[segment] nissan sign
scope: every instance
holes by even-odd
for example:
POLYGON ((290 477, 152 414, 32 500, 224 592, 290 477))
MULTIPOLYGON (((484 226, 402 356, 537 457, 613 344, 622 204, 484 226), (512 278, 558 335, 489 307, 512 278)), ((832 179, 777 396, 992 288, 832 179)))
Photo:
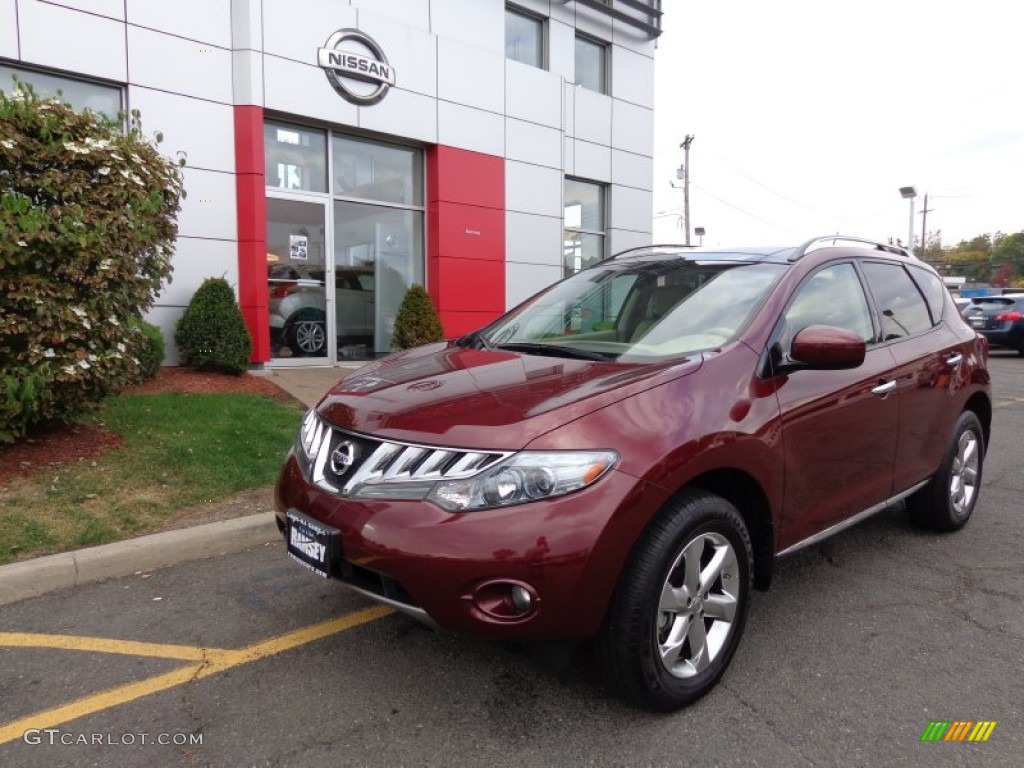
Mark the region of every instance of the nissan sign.
POLYGON ((380 46, 369 36, 354 28, 346 28, 334 32, 327 40, 324 47, 318 49, 318 65, 325 70, 329 82, 342 97, 356 105, 372 105, 382 100, 391 86, 395 85, 395 74, 380 46))

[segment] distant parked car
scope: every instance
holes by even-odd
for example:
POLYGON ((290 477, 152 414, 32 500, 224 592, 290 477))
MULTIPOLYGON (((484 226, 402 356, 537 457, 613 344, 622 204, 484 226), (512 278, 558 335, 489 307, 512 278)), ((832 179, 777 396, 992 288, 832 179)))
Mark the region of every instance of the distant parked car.
MULTIPOLYGON (((327 354, 325 271, 322 266, 309 267, 291 264, 274 266, 268 271, 270 325, 273 343, 285 343, 295 356, 319 357, 327 354)), ((335 296, 336 336, 340 341, 371 343, 374 335, 374 272, 372 267, 335 267, 335 296)))
POLYGON ((963 314, 967 307, 971 305, 971 299, 966 297, 954 297, 954 302, 958 311, 963 314))
POLYGON ((1024 357, 1024 293, 995 296, 975 297, 964 311, 964 316, 972 328, 985 337, 991 346, 1014 349, 1024 357))

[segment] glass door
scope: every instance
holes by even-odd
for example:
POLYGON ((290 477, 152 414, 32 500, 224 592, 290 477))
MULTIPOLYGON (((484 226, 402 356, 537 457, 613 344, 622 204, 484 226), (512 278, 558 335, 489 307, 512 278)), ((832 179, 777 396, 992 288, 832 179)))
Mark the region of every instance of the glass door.
POLYGON ((275 364, 328 364, 335 358, 333 322, 327 321, 334 316, 335 291, 327 291, 326 286, 332 282, 332 265, 327 257, 327 207, 325 202, 279 196, 267 197, 267 253, 270 333, 272 358, 275 364))

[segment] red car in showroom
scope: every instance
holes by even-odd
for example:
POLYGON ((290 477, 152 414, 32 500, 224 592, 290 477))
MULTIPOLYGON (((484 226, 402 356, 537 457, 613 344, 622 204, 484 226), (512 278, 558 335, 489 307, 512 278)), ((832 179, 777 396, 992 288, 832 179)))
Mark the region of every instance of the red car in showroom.
POLYGON ((601 663, 613 688, 639 705, 666 711, 691 703, 713 687, 731 660, 742 635, 752 590, 769 586, 774 561, 905 499, 912 524, 948 532, 964 526, 977 502, 992 413, 986 343, 962 319, 937 273, 899 248, 852 238, 828 237, 785 248, 699 248, 656 245, 624 252, 555 284, 479 331, 456 340, 419 347, 369 364, 344 378, 306 415, 276 487, 276 516, 291 555, 312 570, 444 630, 514 641, 574 641, 594 638, 601 663))

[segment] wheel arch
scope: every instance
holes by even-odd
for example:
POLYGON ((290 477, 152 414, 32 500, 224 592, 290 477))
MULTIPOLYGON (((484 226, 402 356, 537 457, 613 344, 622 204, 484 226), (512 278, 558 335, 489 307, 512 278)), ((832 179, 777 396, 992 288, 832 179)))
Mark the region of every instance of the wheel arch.
POLYGON ((992 414, 992 404, 988 397, 982 392, 977 392, 969 398, 965 405, 964 410, 969 410, 975 413, 982 425, 984 435, 984 445, 986 454, 990 443, 992 414))
POLYGON ((753 571, 755 589, 766 590, 770 586, 774 560, 774 531, 770 505, 766 494, 754 477, 741 470, 730 468, 721 468, 706 472, 690 480, 676 494, 692 489, 700 489, 723 497, 736 507, 744 521, 750 534, 754 555, 753 571))

